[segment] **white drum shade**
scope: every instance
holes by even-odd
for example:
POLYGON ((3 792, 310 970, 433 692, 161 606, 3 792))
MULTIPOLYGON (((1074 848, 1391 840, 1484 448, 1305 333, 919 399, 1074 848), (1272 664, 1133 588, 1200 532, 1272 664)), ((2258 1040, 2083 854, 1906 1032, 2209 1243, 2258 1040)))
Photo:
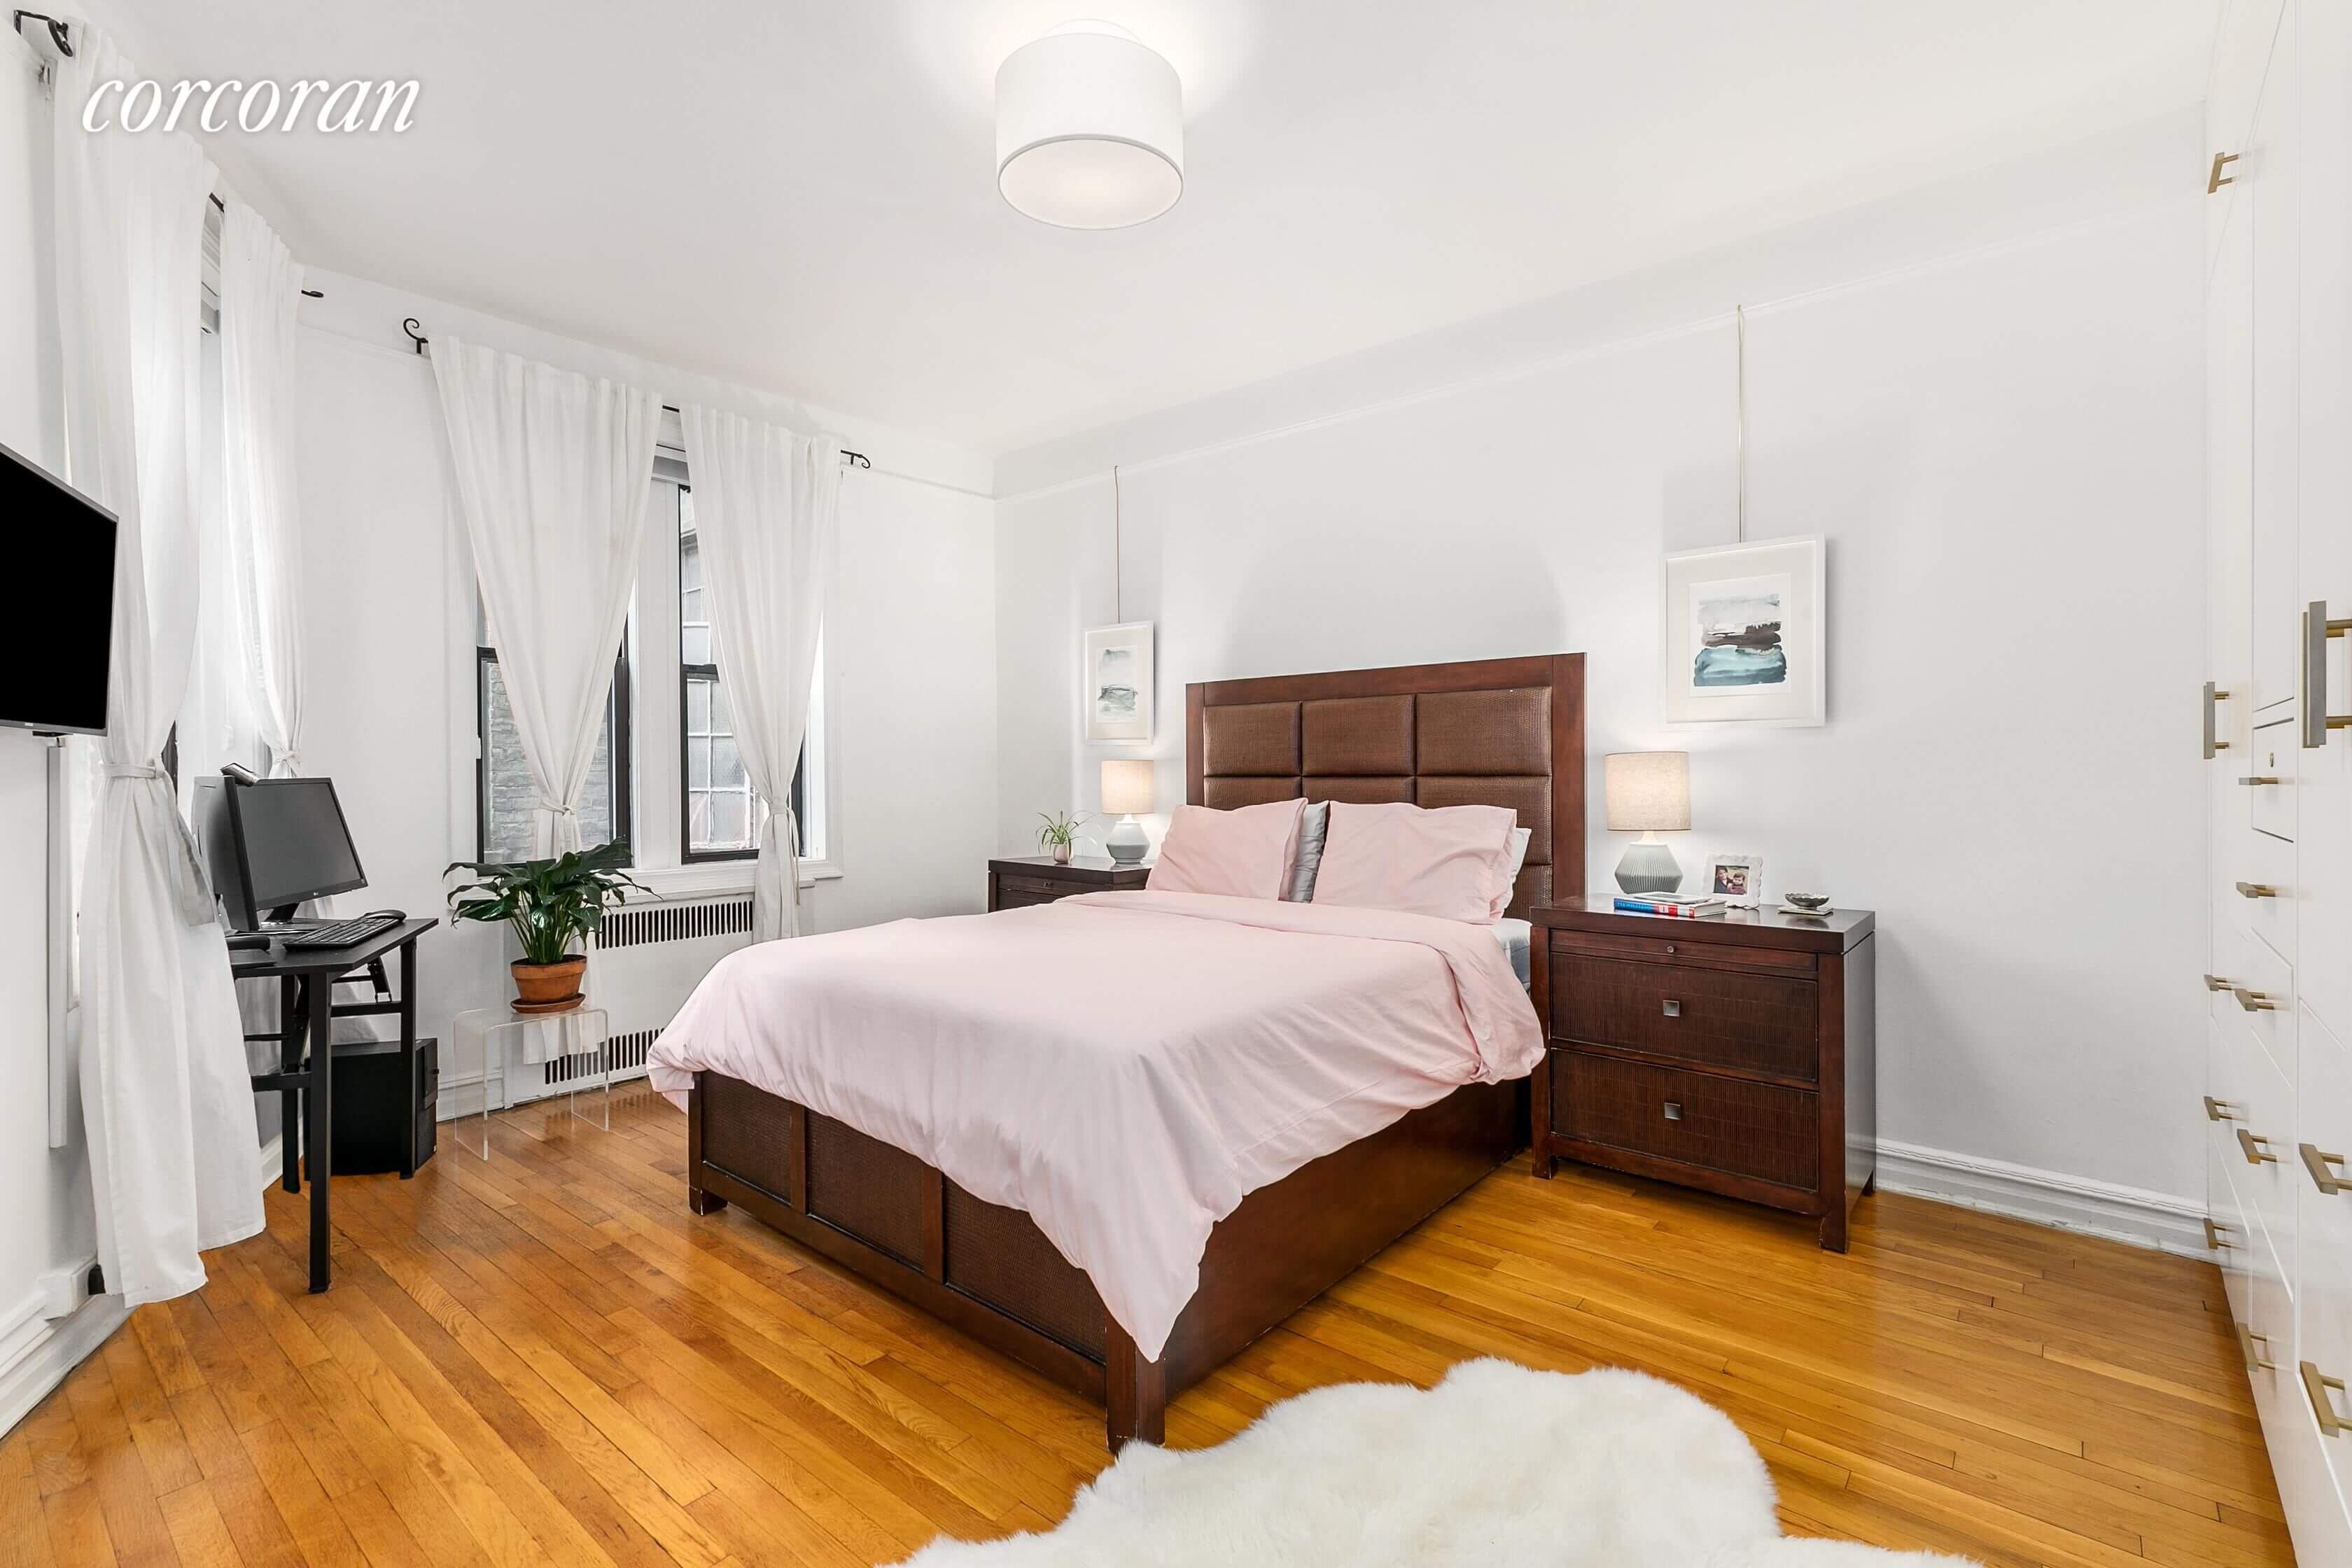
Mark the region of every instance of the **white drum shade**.
POLYGON ((1081 21, 1066 24, 1007 57, 996 77, 997 165, 1000 191, 1013 208, 1043 222, 1070 228, 1097 229, 1128 226, 1157 216, 1175 205, 1183 186, 1181 83, 1169 62, 1112 23, 1081 21))

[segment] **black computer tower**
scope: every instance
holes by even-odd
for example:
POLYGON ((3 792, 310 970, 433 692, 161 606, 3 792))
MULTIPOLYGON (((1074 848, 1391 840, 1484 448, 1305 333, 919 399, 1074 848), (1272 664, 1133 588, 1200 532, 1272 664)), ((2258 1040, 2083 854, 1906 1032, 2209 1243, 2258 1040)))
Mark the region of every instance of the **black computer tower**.
POLYGON ((413 1171, 430 1160, 436 1149, 438 1075, 436 1038, 418 1039, 412 1058, 397 1040, 357 1040, 334 1044, 331 1098, 333 1173, 337 1175, 413 1171))

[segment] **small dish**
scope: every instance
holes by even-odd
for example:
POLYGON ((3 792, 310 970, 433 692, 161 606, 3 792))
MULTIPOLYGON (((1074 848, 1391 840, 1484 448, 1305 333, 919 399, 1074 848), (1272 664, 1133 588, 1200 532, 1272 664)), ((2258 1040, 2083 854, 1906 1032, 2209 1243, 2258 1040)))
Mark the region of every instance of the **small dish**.
POLYGON ((1788 903, 1784 900, 1780 911, 1790 916, 1804 918, 1822 918, 1834 914, 1836 910, 1826 904, 1809 909, 1788 903))

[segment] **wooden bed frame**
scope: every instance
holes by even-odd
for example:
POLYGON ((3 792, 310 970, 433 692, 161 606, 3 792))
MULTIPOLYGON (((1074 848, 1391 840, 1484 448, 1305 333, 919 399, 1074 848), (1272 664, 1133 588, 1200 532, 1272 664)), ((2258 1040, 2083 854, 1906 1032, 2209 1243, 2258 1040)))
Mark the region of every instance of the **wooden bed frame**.
MULTIPOLYGON (((708 1215, 733 1202, 785 1235, 1106 1407, 1108 1444, 1163 1440, 1166 1403, 1491 1172, 1528 1142, 1525 1081, 1468 1086, 1252 1194, 1211 1233, 1198 1286, 1158 1361, 1144 1361, 1082 1272, 1066 1261, 1024 1213, 980 1201, 919 1158, 741 1081, 704 1071, 688 1096, 688 1207, 708 1215)), ((1225 807, 1286 798, 1507 805, 1534 835, 1510 912, 1582 893, 1584 802, 1582 656, 1572 654, 1202 683, 1187 687, 1187 802, 1225 807)))

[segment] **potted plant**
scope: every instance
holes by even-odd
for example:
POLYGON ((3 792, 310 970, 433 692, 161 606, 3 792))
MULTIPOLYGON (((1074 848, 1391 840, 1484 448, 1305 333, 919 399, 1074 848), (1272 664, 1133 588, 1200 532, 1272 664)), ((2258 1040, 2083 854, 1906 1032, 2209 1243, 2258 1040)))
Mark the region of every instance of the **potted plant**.
POLYGON ((1061 814, 1041 813, 1042 826, 1037 834, 1038 846, 1057 864, 1066 864, 1070 861, 1076 831, 1087 818, 1083 816, 1073 817, 1061 814))
POLYGON ((453 861, 444 875, 464 869, 478 879, 452 889, 446 897, 454 919, 509 923, 520 942, 523 957, 509 965, 517 991, 516 1010, 541 1013, 566 1012, 580 1005, 586 957, 572 951, 572 945, 597 927, 608 904, 618 904, 626 889, 648 892, 623 870, 629 850, 625 843, 614 842, 552 858, 509 863, 453 861))

